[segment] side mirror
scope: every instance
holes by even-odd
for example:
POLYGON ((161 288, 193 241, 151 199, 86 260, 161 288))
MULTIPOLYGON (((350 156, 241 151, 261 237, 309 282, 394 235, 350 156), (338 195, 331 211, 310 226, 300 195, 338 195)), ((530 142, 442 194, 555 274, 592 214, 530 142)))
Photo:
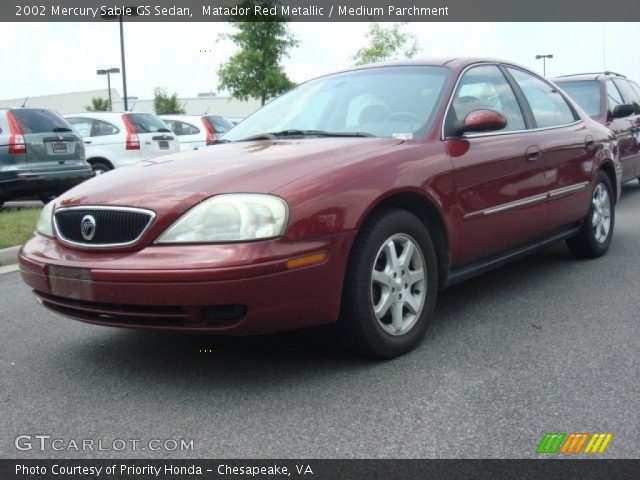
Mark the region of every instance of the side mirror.
POLYGON ((498 111, 486 109, 482 109, 473 111, 467 114, 465 118, 461 129, 461 133, 470 132, 484 132, 501 130, 507 126, 507 121, 504 115, 498 111))
POLYGON ((620 104, 615 107, 611 116, 611 118, 622 118, 630 116, 634 114, 635 112, 634 106, 630 104, 620 104))

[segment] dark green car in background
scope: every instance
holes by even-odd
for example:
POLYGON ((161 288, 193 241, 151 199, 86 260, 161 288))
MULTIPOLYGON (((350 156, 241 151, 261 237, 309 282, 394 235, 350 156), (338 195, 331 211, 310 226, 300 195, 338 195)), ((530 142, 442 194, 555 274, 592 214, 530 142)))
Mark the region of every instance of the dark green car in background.
POLYGON ((85 153, 83 141, 67 121, 54 111, 40 108, 10 108, 0 110, 0 209, 5 201, 26 197, 36 197, 45 202, 94 175, 90 166, 85 160, 85 153))

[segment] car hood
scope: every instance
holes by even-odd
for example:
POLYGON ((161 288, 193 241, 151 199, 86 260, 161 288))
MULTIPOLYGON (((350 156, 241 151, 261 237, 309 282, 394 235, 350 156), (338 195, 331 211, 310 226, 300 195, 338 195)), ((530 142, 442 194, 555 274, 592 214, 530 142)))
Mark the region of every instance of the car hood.
POLYGON ((152 209, 159 215, 169 213, 180 214, 202 200, 216 194, 229 193, 269 193, 288 183, 322 169, 400 144, 403 140, 392 138, 372 138, 350 137, 346 138, 317 138, 240 142, 221 144, 164 156, 112 171, 83 183, 61 196, 57 206, 89 205, 107 205, 128 206, 152 209))

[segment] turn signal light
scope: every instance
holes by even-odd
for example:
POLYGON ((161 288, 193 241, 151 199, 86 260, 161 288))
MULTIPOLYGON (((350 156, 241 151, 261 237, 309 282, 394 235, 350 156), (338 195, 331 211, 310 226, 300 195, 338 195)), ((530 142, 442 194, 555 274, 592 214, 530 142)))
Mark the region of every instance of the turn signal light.
POLYGON ((286 266, 288 270, 300 268, 324 262, 328 257, 328 252, 321 252, 292 259, 291 259, 286 262, 286 266))

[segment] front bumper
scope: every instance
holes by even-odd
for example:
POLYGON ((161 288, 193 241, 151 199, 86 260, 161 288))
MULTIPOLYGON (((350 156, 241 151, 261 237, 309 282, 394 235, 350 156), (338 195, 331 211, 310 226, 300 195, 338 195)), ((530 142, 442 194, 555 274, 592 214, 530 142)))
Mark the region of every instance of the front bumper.
POLYGON ((81 321, 110 326, 216 332, 240 335, 267 333, 333 322, 338 316, 344 271, 349 250, 356 232, 347 232, 337 235, 299 242, 290 242, 284 239, 242 244, 175 246, 150 246, 137 252, 113 253, 74 250, 63 246, 55 240, 37 235, 24 245, 20 253, 19 262, 24 281, 33 288, 39 302, 53 311, 81 321), (317 252, 327 252, 329 257, 322 263, 292 270, 287 269, 285 261, 317 252))

